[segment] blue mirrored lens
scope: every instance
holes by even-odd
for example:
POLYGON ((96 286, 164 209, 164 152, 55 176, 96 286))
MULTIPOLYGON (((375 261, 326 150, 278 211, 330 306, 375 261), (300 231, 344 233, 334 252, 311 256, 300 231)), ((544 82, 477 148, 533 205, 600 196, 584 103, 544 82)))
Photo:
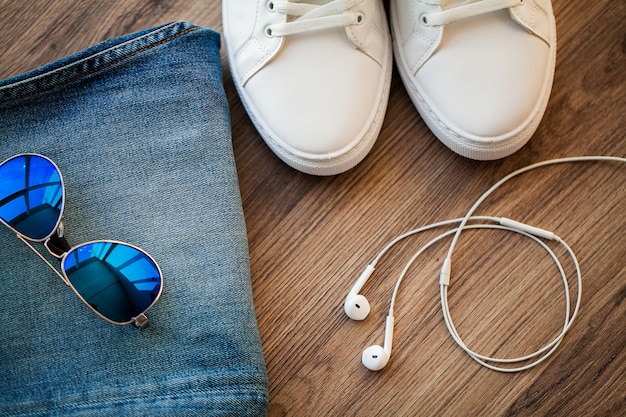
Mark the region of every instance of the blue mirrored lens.
POLYGON ((42 240, 50 236, 56 229, 60 220, 63 202, 63 187, 60 174, 56 166, 49 160, 41 156, 28 154, 14 157, 4 162, 0 167, 0 218, 17 232, 33 240, 42 240))
POLYGON ((143 251, 124 243, 107 241, 99 241, 85 244, 71 250, 63 259, 62 268, 71 284, 80 297, 97 312, 106 318, 117 323, 128 323, 151 307, 160 295, 162 284, 162 279, 159 268, 151 257, 143 251))

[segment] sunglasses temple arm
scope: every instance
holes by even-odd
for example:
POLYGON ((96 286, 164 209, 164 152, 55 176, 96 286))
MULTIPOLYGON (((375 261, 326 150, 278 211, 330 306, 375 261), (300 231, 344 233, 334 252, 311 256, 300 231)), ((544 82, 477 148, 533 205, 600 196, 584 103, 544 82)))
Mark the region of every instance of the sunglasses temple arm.
POLYGON ((22 237, 18 235, 16 236, 25 244, 42 260, 53 270, 66 285, 69 285, 66 278, 40 253, 26 240, 22 237))

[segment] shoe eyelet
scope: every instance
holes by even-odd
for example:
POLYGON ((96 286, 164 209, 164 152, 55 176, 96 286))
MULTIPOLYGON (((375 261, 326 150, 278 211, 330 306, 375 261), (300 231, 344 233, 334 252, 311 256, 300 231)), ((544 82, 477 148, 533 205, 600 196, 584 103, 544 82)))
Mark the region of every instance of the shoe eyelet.
POLYGON ((268 37, 272 38, 273 36, 273 32, 271 26, 266 26, 264 30, 265 35, 268 37))
POLYGON ((419 20, 422 25, 425 26, 430 26, 428 22, 428 19, 427 14, 423 14, 419 16, 419 20))
POLYGON ((362 25, 364 23, 365 19, 365 15, 363 13, 359 12, 357 15, 357 19, 356 21, 357 25, 362 25))
POLYGON ((266 3, 266 7, 270 12, 274 12, 275 10, 275 6, 273 1, 271 0, 266 3))

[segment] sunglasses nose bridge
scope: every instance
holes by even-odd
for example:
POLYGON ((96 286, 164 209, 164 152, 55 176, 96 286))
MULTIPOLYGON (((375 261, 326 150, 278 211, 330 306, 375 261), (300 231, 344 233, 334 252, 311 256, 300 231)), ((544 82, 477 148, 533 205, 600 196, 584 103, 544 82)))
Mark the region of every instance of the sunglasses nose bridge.
POLYGON ((47 239, 44 243, 44 245, 50 254, 56 258, 61 259, 65 254, 71 250, 71 246, 63 235, 63 228, 61 224, 55 233, 47 239))

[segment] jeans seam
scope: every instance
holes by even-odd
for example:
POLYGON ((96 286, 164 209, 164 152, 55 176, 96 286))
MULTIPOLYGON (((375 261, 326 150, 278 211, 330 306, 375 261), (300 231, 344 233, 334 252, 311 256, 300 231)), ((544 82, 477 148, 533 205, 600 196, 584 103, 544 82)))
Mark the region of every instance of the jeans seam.
MULTIPOLYGON (((153 42, 137 50, 126 53, 121 56, 103 64, 65 79, 59 80, 37 89, 14 96, 12 99, 25 99, 35 95, 39 95, 54 89, 71 83, 82 78, 89 76, 109 68, 121 62, 153 48, 157 47, 199 29, 199 27, 194 26, 155 42, 153 42)), ((125 43, 114 46, 102 52, 103 53, 110 53, 115 50, 127 45, 126 41, 125 43)), ((94 54, 81 60, 82 61, 88 61, 101 53, 95 53, 94 54)), ((19 82, 19 84, 28 83, 33 78, 27 78, 19 82)), ((37 75, 41 77, 52 72, 52 71, 37 75)), ((167 25, 160 30, 165 30, 173 25, 167 25)), ((67 65, 68 67, 76 65, 78 61, 67 65)), ((4 100, 0 98, 0 103, 10 101, 11 100, 4 100)), ((148 34, 153 35, 159 32, 157 31, 148 34)), ((130 41, 135 41, 140 38, 137 38, 130 41)))

